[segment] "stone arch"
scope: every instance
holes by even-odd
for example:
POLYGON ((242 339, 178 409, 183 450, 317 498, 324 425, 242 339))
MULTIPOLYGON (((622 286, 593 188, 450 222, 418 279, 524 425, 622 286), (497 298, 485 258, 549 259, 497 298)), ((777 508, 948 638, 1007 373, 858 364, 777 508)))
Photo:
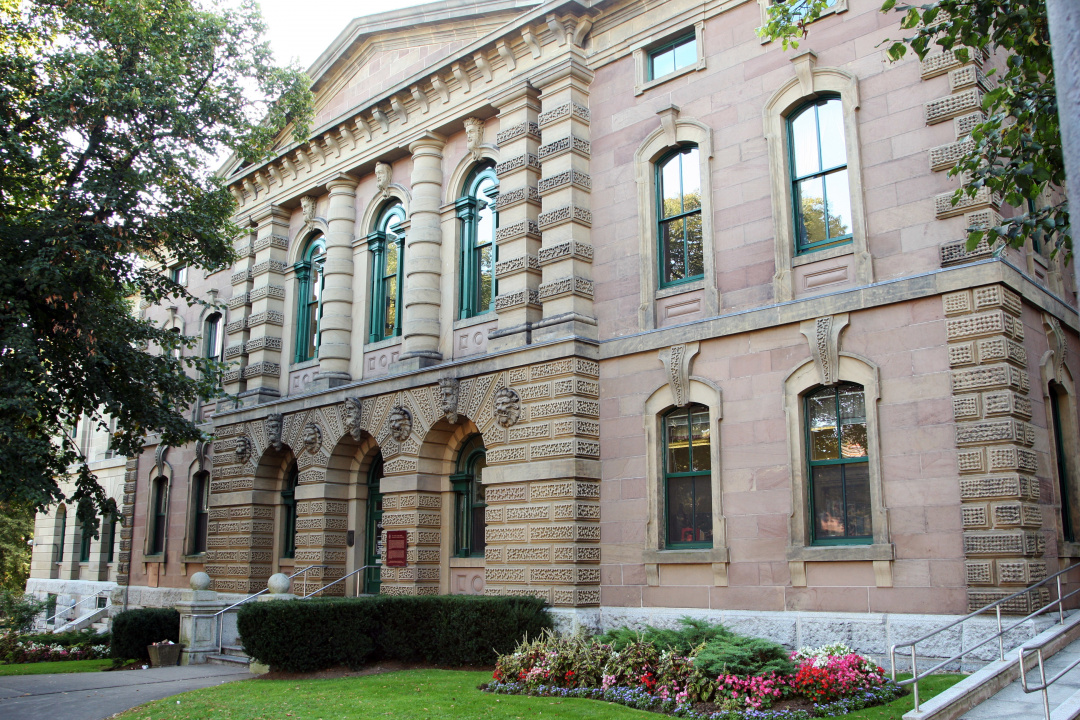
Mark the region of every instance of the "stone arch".
POLYGON ((306 224, 296 234, 290 244, 288 252, 288 264, 290 268, 302 259, 308 244, 311 240, 320 235, 325 238, 329 233, 329 228, 326 222, 320 218, 316 218, 306 224))
POLYGON ((455 168, 451 173, 445 186, 445 192, 444 203, 449 204, 453 203, 464 194, 466 180, 473 169, 479 165, 489 161, 497 164, 500 158, 497 147, 489 144, 484 144, 480 146, 480 158, 474 158, 470 151, 465 151, 455 168))
POLYGON ((362 220, 357 229, 357 235, 365 237, 375 229, 375 224, 383 209, 394 202, 394 200, 400 201, 405 212, 406 218, 410 217, 411 194, 407 188, 395 183, 388 186, 386 192, 373 195, 363 213, 362 220))

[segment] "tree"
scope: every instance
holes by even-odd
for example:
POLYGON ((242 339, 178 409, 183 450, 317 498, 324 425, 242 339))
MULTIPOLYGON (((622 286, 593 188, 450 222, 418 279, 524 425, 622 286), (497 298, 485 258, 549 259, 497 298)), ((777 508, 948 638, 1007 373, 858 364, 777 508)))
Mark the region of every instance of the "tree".
POLYGON ((194 339, 169 332, 135 315, 132 300, 201 302, 157 269, 171 261, 211 271, 231 264, 235 200, 207 165, 224 147, 253 162, 265 156, 272 142, 292 124, 298 137, 305 135, 313 111, 308 81, 297 69, 274 67, 256 4, 247 0, 238 8, 203 7, 199 0, 0 0, 0 259, 0 502, 42 509, 65 498, 58 479, 74 473, 78 519, 97 530, 97 516, 116 511, 65 430, 84 415, 103 429, 115 417, 112 446, 120 455, 137 456, 147 433, 158 432, 164 444, 179 445, 202 437, 184 411, 196 400, 214 395, 224 366, 198 357, 178 358, 174 349, 193 346, 194 339))
MULTIPOLYGON (((992 247, 1000 238, 1019 248, 1029 237, 1052 248, 1054 253, 1063 252, 1066 263, 1073 257, 1067 199, 1064 195, 1065 171, 1045 0, 941 0, 923 5, 898 4, 897 0, 884 0, 880 11, 902 13, 900 28, 913 33, 904 39, 887 41, 889 57, 898 61, 910 48, 921 60, 933 52, 952 51, 963 62, 1000 51, 1004 70, 990 69, 986 73, 997 83, 982 99, 986 119, 971 130, 972 148, 949 173, 969 179, 953 196, 954 205, 965 195, 973 196, 983 187, 1000 196, 1019 213, 996 226, 968 228, 968 249, 972 249, 984 238, 992 247)), ((836 0, 790 0, 770 6, 768 23, 758 31, 762 37, 781 39, 785 47, 798 47, 798 37, 806 37, 810 26, 836 0)))
POLYGON ((31 547, 29 543, 33 536, 34 524, 34 513, 32 509, 6 503, 0 503, 0 589, 21 593, 29 576, 31 559, 31 547))

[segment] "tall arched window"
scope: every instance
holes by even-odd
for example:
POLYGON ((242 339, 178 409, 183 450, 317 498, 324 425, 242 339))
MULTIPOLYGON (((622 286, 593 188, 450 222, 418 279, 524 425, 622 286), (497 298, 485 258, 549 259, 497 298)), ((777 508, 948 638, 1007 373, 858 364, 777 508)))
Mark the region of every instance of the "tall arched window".
POLYGON ((656 179, 659 256, 660 260, 660 286, 666 286, 703 277, 704 265, 702 226, 702 206, 699 152, 697 146, 684 145, 663 156, 656 164, 656 179))
POLYGON ((224 336, 222 324, 223 320, 221 313, 214 313, 205 318, 203 335, 204 339, 204 356, 209 359, 220 361, 223 359, 223 348, 224 336))
POLYGON ((1069 408, 1067 390, 1058 382, 1050 381, 1047 390, 1052 426, 1052 439, 1054 443, 1054 456, 1061 508, 1060 507, 1063 539, 1068 542, 1075 542, 1077 538, 1077 520, 1078 500, 1074 482, 1069 470, 1066 440, 1069 425, 1063 408, 1069 408))
POLYGON ((109 516, 107 542, 106 546, 107 550, 107 563, 113 563, 115 559, 116 529, 117 521, 117 515, 113 513, 109 516))
POLYGON ((325 242, 321 235, 309 240, 301 260, 294 267, 298 284, 297 301, 297 332, 294 362, 302 362, 316 358, 318 354, 324 280, 325 242))
POLYGON ((87 521, 80 522, 80 547, 79 562, 90 562, 91 547, 93 532, 91 523, 87 521))
POLYGON ((813 544, 871 543, 873 539, 865 393, 863 386, 853 383, 841 383, 834 387, 823 387, 808 394, 805 399, 805 411, 810 485, 811 534, 813 544))
POLYGON ((149 554, 154 555, 162 554, 165 550, 169 483, 168 478, 159 475, 153 482, 152 487, 150 540, 149 554))
POLYGON ((393 203, 380 213, 375 229, 369 236, 368 245, 372 255, 372 265, 371 328, 369 342, 375 342, 400 335, 401 331, 400 303, 402 287, 404 252, 404 235, 399 225, 405 220, 404 207, 399 203, 393 203))
POLYGON ((497 251, 495 240, 498 217, 495 207, 495 199, 498 194, 498 184, 492 162, 474 168, 466 183, 465 194, 455 203, 461 229, 461 263, 459 317, 463 319, 493 311, 496 292, 494 273, 497 251))
POLYGON ((209 473, 204 471, 196 474, 194 478, 195 484, 193 530, 193 538, 191 550, 193 554, 205 553, 207 548, 207 537, 208 529, 210 482, 209 473))
POLYGON ((66 527, 66 514, 67 516, 66 506, 60 505, 57 510, 55 527, 57 532, 56 539, 57 554, 56 559, 56 563, 62 563, 64 558, 66 527))
POLYGON ((839 97, 831 96, 818 99, 798 110, 788 118, 788 127, 793 209, 795 221, 796 251, 802 253, 852 241, 852 215, 842 101, 839 97))
POLYGON ((381 491, 381 481, 384 475, 381 450, 372 461, 368 474, 368 493, 366 519, 365 565, 363 585, 363 592, 367 594, 379 594, 381 582, 381 570, 379 566, 382 556, 383 505, 381 491))
POLYGON ((295 463, 289 468, 281 495, 282 504, 284 509, 283 516, 283 539, 282 558, 294 558, 296 547, 296 532, 297 518, 295 492, 298 481, 298 469, 295 463))
POLYGON ((459 453, 456 472, 451 478, 456 495, 455 500, 455 551, 459 557, 483 557, 485 548, 485 498, 482 482, 482 473, 486 465, 486 452, 481 435, 475 435, 466 442, 459 453))
POLYGON ((665 506, 666 510, 667 547, 713 547, 712 495, 709 409, 702 405, 692 404, 684 408, 678 408, 665 415, 663 422, 665 506))

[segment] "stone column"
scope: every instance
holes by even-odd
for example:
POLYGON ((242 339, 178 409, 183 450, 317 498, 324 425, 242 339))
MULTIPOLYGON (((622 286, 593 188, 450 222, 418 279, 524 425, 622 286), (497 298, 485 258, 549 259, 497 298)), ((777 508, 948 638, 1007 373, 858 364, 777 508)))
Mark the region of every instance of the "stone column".
POLYGON ((355 221, 355 191, 358 181, 350 175, 342 174, 327 182, 330 197, 327 221, 329 229, 326 239, 326 258, 324 268, 324 281, 318 378, 314 381, 312 389, 327 389, 350 381, 353 278, 352 246, 355 221))
POLYGON ((250 229, 234 241, 234 247, 237 257, 231 278, 232 294, 227 303, 229 311, 225 328, 226 336, 224 355, 226 360, 235 365, 223 376, 223 390, 230 395, 237 395, 245 389, 243 373, 246 362, 245 342, 248 338, 247 327, 247 319, 250 312, 251 269, 255 252, 253 234, 250 229))
MULTIPOLYGON (((1023 345, 1022 303, 1019 295, 1001 285, 990 285, 943 295, 952 381, 955 432, 960 479, 969 609, 974 610, 1045 578, 1044 535, 1040 532, 1042 517, 1036 453, 1031 449, 1035 433, 1029 422, 1032 414, 1026 352, 1023 345)), ((1005 605, 1004 611, 1026 615, 1047 600, 1031 592, 1005 605)))
POLYGON ((290 213, 277 205, 269 205, 252 215, 256 226, 256 236, 253 246, 254 262, 248 272, 251 286, 248 296, 247 338, 242 347, 242 354, 247 355, 247 363, 242 372, 246 387, 239 395, 242 405, 260 404, 280 397, 281 354, 282 346, 281 329, 283 322, 285 293, 284 276, 287 266, 287 252, 290 213))
POLYGON ((537 220, 541 202, 537 187, 541 170, 538 152, 541 136, 537 121, 540 108, 536 89, 527 82, 521 82, 492 100, 492 104, 499 108, 500 128, 497 138, 502 160, 496 167, 500 188, 497 206, 499 213, 499 228, 496 233, 498 256, 495 272, 499 285, 495 306, 499 327, 489 335, 488 349, 494 351, 526 345, 531 342, 531 327, 541 316, 538 295, 541 274, 538 259, 541 236, 537 220))
POLYGON ((532 81, 541 90, 542 112, 539 117, 539 126, 547 142, 539 148, 539 157, 543 165, 543 176, 538 187, 543 207, 537 221, 544 240, 537 256, 543 273, 538 295, 543 307, 543 318, 535 327, 534 333, 538 339, 573 336, 594 339, 598 337, 593 301, 591 225, 590 120, 588 87, 594 77, 582 57, 573 52, 567 59, 532 81))
POLYGON ((136 491, 138 464, 138 457, 126 459, 125 470, 124 496, 119 508, 121 523, 119 530, 120 537, 116 568, 116 581, 118 585, 129 585, 134 517, 134 506, 136 499, 136 491))
POLYGON ((207 663, 207 655, 218 653, 218 620, 212 616, 227 605, 219 600, 217 592, 210 590, 211 578, 204 572, 199 572, 192 575, 190 581, 190 591, 183 592, 181 601, 174 606, 180 614, 180 643, 183 647, 180 662, 181 666, 207 663))
POLYGON ((402 352, 394 368, 400 370, 414 369, 434 364, 443 359, 439 350, 440 338, 441 278, 442 263, 441 256, 442 233, 439 210, 442 203, 443 172, 441 151, 445 143, 445 137, 431 132, 426 132, 410 143, 409 148, 413 156, 410 225, 406 238, 402 352))

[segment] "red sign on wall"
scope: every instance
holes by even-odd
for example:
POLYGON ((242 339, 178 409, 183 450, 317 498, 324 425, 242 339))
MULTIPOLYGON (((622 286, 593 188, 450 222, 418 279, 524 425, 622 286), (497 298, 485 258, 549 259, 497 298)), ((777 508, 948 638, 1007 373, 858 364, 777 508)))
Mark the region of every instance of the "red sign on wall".
POLYGON ((384 565, 388 567, 405 567, 407 564, 407 542, 408 533, 404 530, 392 530, 386 532, 386 555, 384 561, 384 565))

